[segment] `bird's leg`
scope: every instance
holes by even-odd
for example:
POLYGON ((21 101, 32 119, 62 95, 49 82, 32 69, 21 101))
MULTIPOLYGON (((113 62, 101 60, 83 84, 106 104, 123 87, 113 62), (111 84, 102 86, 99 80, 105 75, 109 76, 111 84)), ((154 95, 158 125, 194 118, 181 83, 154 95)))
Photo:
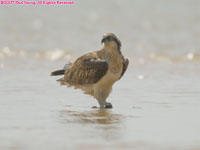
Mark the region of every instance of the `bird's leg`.
POLYGON ((104 105, 104 103, 102 99, 97 99, 98 102, 100 106, 100 108, 105 108, 104 105))
POLYGON ((107 109, 113 108, 111 103, 107 102, 105 102, 105 108, 109 108, 107 109))
POLYGON ((102 95, 101 90, 97 89, 95 89, 94 94, 96 96, 94 96, 97 100, 99 104, 101 109, 104 108, 105 108, 105 101, 103 99, 102 95))

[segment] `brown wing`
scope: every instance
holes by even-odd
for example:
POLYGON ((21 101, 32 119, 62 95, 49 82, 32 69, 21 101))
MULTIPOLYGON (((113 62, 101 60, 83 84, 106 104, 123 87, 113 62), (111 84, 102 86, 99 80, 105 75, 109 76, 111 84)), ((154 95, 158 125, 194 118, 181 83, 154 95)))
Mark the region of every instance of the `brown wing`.
POLYGON ((61 82, 61 84, 80 85, 93 84, 99 81, 106 73, 108 69, 108 64, 106 61, 102 60, 95 56, 94 55, 93 53, 90 53, 79 58, 71 65, 69 67, 65 72, 65 76, 59 80, 57 80, 61 82))
POLYGON ((126 58, 125 60, 124 58, 122 71, 120 78, 120 80, 122 76, 123 76, 127 69, 128 68, 129 60, 126 58))

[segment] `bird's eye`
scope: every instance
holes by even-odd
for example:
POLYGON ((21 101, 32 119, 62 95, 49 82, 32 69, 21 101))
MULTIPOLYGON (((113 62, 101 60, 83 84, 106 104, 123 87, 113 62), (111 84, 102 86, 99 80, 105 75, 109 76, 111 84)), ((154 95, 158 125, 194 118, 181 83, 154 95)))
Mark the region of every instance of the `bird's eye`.
POLYGON ((112 37, 109 36, 108 39, 110 42, 112 39, 112 37))

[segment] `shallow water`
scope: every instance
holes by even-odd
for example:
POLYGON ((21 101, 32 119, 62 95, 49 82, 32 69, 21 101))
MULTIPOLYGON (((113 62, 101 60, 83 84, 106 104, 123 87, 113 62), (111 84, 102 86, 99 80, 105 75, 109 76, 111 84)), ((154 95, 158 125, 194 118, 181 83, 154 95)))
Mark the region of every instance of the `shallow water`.
POLYGON ((110 110, 91 109, 92 106, 97 106, 97 102, 91 97, 83 94, 81 91, 61 86, 55 81, 57 78, 49 76, 50 72, 55 68, 63 64, 65 59, 56 62, 21 58, 15 58, 11 60, 8 59, 4 61, 4 67, 1 71, 0 92, 1 97, 0 104, 0 142, 1 149, 46 149, 50 150, 57 149, 137 149, 142 150, 151 149, 158 150, 185 149, 196 150, 200 148, 200 132, 199 128, 200 124, 200 120, 198 116, 200 112, 200 100, 199 102, 200 92, 199 81, 200 69, 198 64, 194 63, 157 63, 153 62, 144 64, 136 63, 131 63, 129 69, 124 78, 114 85, 113 91, 108 100, 113 103, 114 108, 110 110), (10 63, 14 61, 18 63, 10 63))
POLYGON ((200 27, 200 12, 198 0, 178 0, 168 1, 154 0, 150 2, 148 0, 138 1, 127 0, 125 4, 123 0, 116 0, 93 2, 86 0, 76 2, 74 6, 64 7, 44 6, 38 7, 0 6, 0 103, 0 150, 33 150, 37 149, 48 150, 84 149, 89 150, 97 149, 118 150, 125 149, 148 150, 200 150, 200 121, 199 117, 200 111, 200 48, 200 27), (122 42, 122 53, 129 58, 130 62, 128 70, 122 79, 114 85, 113 91, 107 100, 112 103, 114 108, 106 110, 92 109, 93 106, 97 106, 96 100, 89 96, 83 94, 80 90, 76 90, 59 85, 56 81, 57 77, 50 77, 51 71, 62 68, 66 62, 71 61, 84 53, 101 48, 100 42, 102 34, 108 32, 113 32, 117 34, 122 42))

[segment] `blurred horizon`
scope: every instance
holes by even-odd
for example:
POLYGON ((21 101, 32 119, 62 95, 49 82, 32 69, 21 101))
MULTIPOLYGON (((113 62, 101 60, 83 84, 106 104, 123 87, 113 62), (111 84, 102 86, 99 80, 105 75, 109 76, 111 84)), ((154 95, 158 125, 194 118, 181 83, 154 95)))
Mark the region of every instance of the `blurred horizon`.
POLYGON ((0 18, 1 22, 0 27, 0 50, 8 48, 12 51, 16 50, 29 51, 34 51, 62 49, 78 55, 88 52, 101 49, 102 46, 100 42, 103 34, 105 33, 112 32, 118 36, 122 43, 122 52, 130 57, 143 57, 157 55, 173 57, 193 55, 199 59, 200 51, 200 27, 200 8, 199 10, 200 1, 196 0, 176 0, 172 1, 156 0, 150 1, 146 0, 140 1, 136 1, 128 0, 125 2, 121 0, 113 0, 107 1, 105 0, 92 2, 88 0, 83 1, 74 1, 75 5, 58 6, 54 5, 50 6, 29 6, 25 5, 21 6, 16 5, 14 6, 0 6, 0 18))

